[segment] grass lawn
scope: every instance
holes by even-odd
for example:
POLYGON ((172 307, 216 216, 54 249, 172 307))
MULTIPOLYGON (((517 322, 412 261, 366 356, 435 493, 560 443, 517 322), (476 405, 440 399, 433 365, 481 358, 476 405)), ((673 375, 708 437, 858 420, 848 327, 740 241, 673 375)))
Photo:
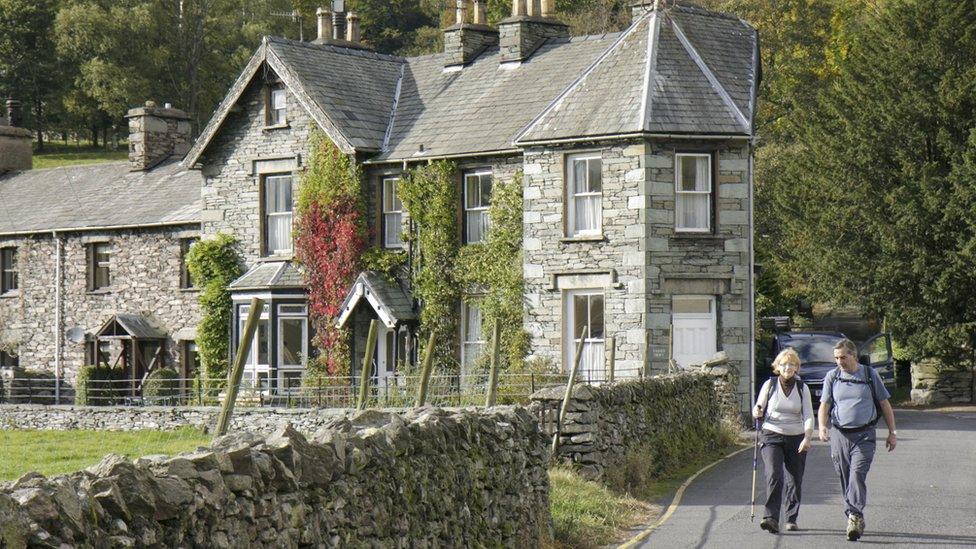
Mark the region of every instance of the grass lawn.
POLYGON ((197 430, 190 428, 177 431, 142 431, 120 432, 88 431, 77 430, 73 431, 0 430, 0 481, 14 480, 31 470, 50 476, 78 471, 99 462, 106 454, 113 453, 133 458, 154 454, 173 454, 194 449, 199 446, 209 444, 212 437, 204 434, 197 430))
POLYGON ((737 448, 731 445, 720 448, 682 467, 666 478, 657 480, 641 487, 640 497, 617 493, 600 483, 584 480, 571 469, 557 467, 550 470, 550 505, 555 533, 556 547, 577 548, 592 548, 618 544, 633 535, 632 529, 654 523, 661 515, 663 507, 660 503, 672 495, 683 482, 701 468, 737 448))
POLYGON ((65 144, 57 142, 45 142, 43 152, 35 152, 33 156, 33 169, 40 169, 127 160, 128 156, 127 148, 123 145, 116 151, 112 151, 99 147, 92 147, 88 145, 81 145, 65 144))

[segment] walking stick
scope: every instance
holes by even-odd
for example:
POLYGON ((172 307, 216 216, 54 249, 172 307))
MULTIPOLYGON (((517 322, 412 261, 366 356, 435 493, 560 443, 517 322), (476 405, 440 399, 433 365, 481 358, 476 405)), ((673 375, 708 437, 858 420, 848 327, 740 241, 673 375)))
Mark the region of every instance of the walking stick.
POLYGON ((756 433, 755 437, 752 479, 751 506, 750 521, 754 523, 755 511, 756 478, 757 474, 758 444, 759 440, 759 419, 755 419, 755 429, 756 433))

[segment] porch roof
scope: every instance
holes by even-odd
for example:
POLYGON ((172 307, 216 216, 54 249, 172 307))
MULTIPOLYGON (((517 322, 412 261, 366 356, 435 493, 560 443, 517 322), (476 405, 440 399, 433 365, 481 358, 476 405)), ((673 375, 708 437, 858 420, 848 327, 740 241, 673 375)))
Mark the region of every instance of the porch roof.
POLYGON ((356 280, 342 305, 337 322, 338 327, 345 326, 359 302, 365 298, 379 318, 387 328, 394 328, 402 322, 413 322, 417 320, 417 316, 412 304, 412 300, 397 283, 388 280, 380 274, 370 271, 365 271, 358 276, 356 280))
POLYGON ((113 339, 163 340, 167 338, 166 334, 152 326, 148 319, 141 315, 133 314, 123 314, 119 313, 112 316, 101 328, 96 334, 97 338, 113 339))
POLYGON ((229 285, 231 291, 263 289, 305 288, 301 271, 298 266, 289 261, 273 261, 259 263, 250 268, 247 272, 229 285))

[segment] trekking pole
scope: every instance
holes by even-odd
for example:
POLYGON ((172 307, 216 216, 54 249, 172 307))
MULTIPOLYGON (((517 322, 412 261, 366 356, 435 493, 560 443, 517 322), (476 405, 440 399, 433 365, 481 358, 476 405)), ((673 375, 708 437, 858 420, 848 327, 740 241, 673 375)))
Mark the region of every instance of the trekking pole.
POLYGON ((755 419, 755 429, 756 433, 755 437, 752 479, 751 504, 750 521, 754 523, 755 511, 756 478, 757 474, 758 446, 759 440, 759 419, 755 419))

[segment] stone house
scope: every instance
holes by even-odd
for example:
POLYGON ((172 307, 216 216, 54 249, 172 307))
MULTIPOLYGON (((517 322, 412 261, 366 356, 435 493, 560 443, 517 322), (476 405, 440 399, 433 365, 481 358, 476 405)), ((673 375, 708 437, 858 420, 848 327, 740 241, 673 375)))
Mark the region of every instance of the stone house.
MULTIPOLYGON (((740 372, 752 372, 752 149, 757 86, 760 74, 757 34, 741 19, 688 6, 635 2, 632 26, 620 33, 570 38, 567 26, 552 17, 552 2, 514 0, 512 16, 488 28, 482 2, 458 4, 456 24, 444 30, 444 53, 406 58, 372 52, 359 42, 356 15, 319 12, 319 37, 312 44, 266 37, 183 162, 203 174, 201 222, 204 238, 222 231, 236 236, 250 272, 233 284, 235 346, 250 297, 261 296, 268 301, 246 372, 249 382, 281 389, 295 384, 308 351, 308 326, 301 275, 292 263, 292 210, 296 184, 307 159, 310 128, 318 128, 363 169, 375 245, 395 249, 405 246, 400 235, 409 227, 394 182, 406 169, 441 158, 454 161, 461 200, 457 207, 464 244, 483 239, 492 184, 523 171, 525 311, 524 326, 532 337, 532 353, 566 367, 583 327, 588 328, 583 365, 585 374, 598 379, 605 368, 607 338, 615 335, 617 368, 622 374, 666 370, 670 354, 680 364, 698 363, 723 350, 740 372)), ((353 356, 361 355, 365 320, 382 320, 377 351, 378 377, 392 376, 397 360, 416 361, 416 306, 406 283, 392 284, 365 272, 351 288, 340 321, 353 329, 353 356)), ((478 308, 460 304, 462 323, 457 344, 462 370, 484 345, 478 308)), ((740 391, 748 396, 750 375, 742 375, 740 391)))
MULTIPOLYGON (((184 256, 191 243, 200 236, 200 190, 202 179, 198 172, 183 169, 178 163, 191 145, 189 116, 176 109, 151 106, 130 110, 130 161, 85 166, 30 170, 30 134, 25 132, 16 146, 26 150, 19 163, 7 162, 0 171, 0 368, 21 367, 71 382, 82 365, 98 362, 121 365, 132 379, 140 380, 149 369, 161 366, 173 367, 184 374, 192 374, 196 358, 194 335, 199 316, 197 294, 185 269, 184 256)), ((21 128, 6 127, 8 135, 21 128)))

